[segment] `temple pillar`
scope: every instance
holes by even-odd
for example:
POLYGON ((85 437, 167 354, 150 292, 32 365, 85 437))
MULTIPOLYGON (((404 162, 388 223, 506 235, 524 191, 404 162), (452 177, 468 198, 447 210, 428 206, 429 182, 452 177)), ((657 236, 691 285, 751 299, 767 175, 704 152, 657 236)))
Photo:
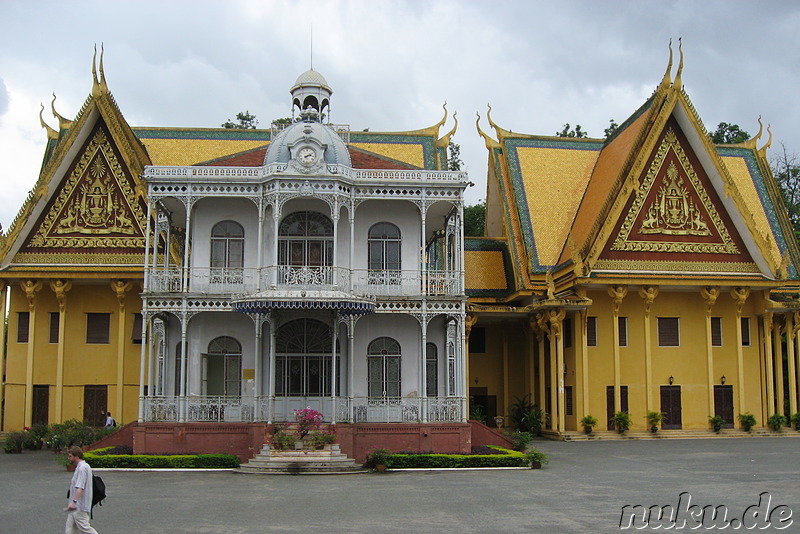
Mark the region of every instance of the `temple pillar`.
POLYGON ((713 307, 720 293, 719 287, 703 287, 700 292, 705 304, 706 344, 707 391, 708 409, 709 415, 715 415, 714 382, 714 371, 711 315, 713 307))
POLYGON ((744 385, 745 381, 744 370, 741 321, 743 306, 749 296, 750 290, 747 288, 740 287, 731 289, 731 295, 735 301, 736 313, 736 328, 737 350, 737 379, 736 386, 738 390, 738 414, 745 413, 745 398, 744 385))
POLYGON ((612 300, 613 310, 612 319, 613 355, 614 387, 614 413, 620 412, 622 408, 621 403, 621 375, 620 352, 619 325, 619 312, 622 301, 627 294, 627 286, 621 285, 609 286, 608 293, 612 300))
POLYGON ((646 405, 646 413, 653 411, 661 411, 655 409, 653 398, 652 359, 652 336, 651 313, 652 305, 659 292, 658 286, 641 286, 638 292, 644 303, 644 347, 645 369, 646 405))
POLYGON ((118 418, 122 416, 123 411, 124 391, 124 364, 125 348, 126 344, 125 339, 125 325, 126 321, 125 304, 126 293, 134 286, 130 281, 120 280, 114 280, 110 284, 117 298, 119 307, 118 312, 117 358, 116 381, 117 381, 116 402, 115 412, 118 418))
POLYGON ((35 280, 28 279, 20 282, 20 285, 28 301, 29 313, 28 338, 26 364, 26 380, 24 418, 24 426, 28 427, 32 427, 33 393, 33 374, 36 339, 35 335, 36 315, 36 295, 42 288, 43 284, 41 280, 35 280))
POLYGON ((56 373, 55 421, 59 422, 63 421, 63 389, 65 349, 65 335, 67 292, 72 288, 72 281, 55 280, 50 282, 50 288, 55 294, 59 308, 59 322, 56 373))

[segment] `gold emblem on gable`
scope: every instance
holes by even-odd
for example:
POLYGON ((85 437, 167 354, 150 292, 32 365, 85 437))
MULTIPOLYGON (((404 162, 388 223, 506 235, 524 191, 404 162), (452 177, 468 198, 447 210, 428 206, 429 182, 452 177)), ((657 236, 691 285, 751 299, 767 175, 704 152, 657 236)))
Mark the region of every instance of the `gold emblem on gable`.
POLYGON ((139 222, 147 219, 136 198, 135 193, 104 131, 99 129, 94 135, 56 196, 51 207, 29 243, 31 247, 65 248, 140 248, 144 246, 144 236, 139 222))
POLYGON ((610 250, 648 252, 702 253, 738 254, 739 250, 680 144, 674 131, 670 128, 666 133, 614 241, 610 250), (656 235, 707 238, 716 235, 715 241, 698 241, 684 240, 672 242, 662 240, 647 241, 638 236, 656 235), (674 153, 677 163, 670 161, 665 174, 657 186, 657 179, 669 153, 674 153), (658 187, 652 200, 646 203, 654 187, 658 187), (634 224, 640 217, 643 213, 639 225, 634 224))

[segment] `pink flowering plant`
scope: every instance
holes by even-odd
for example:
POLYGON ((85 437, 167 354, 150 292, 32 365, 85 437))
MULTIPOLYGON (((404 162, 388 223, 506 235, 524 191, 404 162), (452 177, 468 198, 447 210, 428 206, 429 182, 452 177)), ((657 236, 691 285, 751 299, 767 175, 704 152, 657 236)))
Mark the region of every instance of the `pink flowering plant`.
POLYGON ((310 432, 317 432, 321 427, 323 416, 319 411, 307 407, 307 408, 300 410, 294 410, 297 428, 298 438, 299 440, 303 440, 310 432))

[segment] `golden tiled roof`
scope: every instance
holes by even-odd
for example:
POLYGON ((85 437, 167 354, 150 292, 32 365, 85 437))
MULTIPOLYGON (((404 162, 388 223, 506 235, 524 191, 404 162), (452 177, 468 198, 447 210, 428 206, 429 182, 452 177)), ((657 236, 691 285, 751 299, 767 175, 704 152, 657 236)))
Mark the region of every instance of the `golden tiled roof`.
POLYGON ((153 165, 172 165, 176 166, 191 165, 242 152, 266 145, 264 140, 237 140, 215 139, 178 139, 156 138, 142 138, 141 141, 145 146, 150 157, 153 165))
POLYGON ((421 144, 385 143, 370 143, 350 142, 352 146, 413 165, 420 168, 425 168, 423 148, 421 144))
POLYGON ((573 218, 587 185, 599 153, 594 150, 578 150, 549 148, 517 147, 519 161, 522 174, 539 264, 544 265, 553 265, 557 263, 560 253, 569 233, 573 218))
POLYGON ((506 274, 502 251, 465 251, 465 287, 468 289, 507 289, 506 274))

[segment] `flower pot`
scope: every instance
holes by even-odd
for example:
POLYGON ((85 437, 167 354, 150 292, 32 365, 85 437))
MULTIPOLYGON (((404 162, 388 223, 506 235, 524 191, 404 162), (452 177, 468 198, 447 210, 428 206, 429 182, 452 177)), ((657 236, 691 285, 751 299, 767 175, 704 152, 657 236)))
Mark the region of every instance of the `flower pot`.
POLYGON ((294 442, 294 446, 295 450, 303 450, 304 448, 304 443, 302 440, 298 440, 294 442))
POLYGON ((592 433, 593 429, 593 427, 591 426, 584 426, 584 431, 587 435, 588 434, 592 433))
POLYGON ((381 473, 385 472, 386 470, 386 465, 382 464, 376 464, 375 467, 375 471, 381 473))
POLYGON ((531 463, 531 469, 541 469, 542 465, 541 462, 533 461, 531 463))
POLYGON ((658 427, 654 425, 650 428, 651 433, 656 433, 658 431, 658 427))
POLYGON ((76 465, 71 463, 66 465, 66 470, 69 472, 74 472, 76 468, 76 465))

